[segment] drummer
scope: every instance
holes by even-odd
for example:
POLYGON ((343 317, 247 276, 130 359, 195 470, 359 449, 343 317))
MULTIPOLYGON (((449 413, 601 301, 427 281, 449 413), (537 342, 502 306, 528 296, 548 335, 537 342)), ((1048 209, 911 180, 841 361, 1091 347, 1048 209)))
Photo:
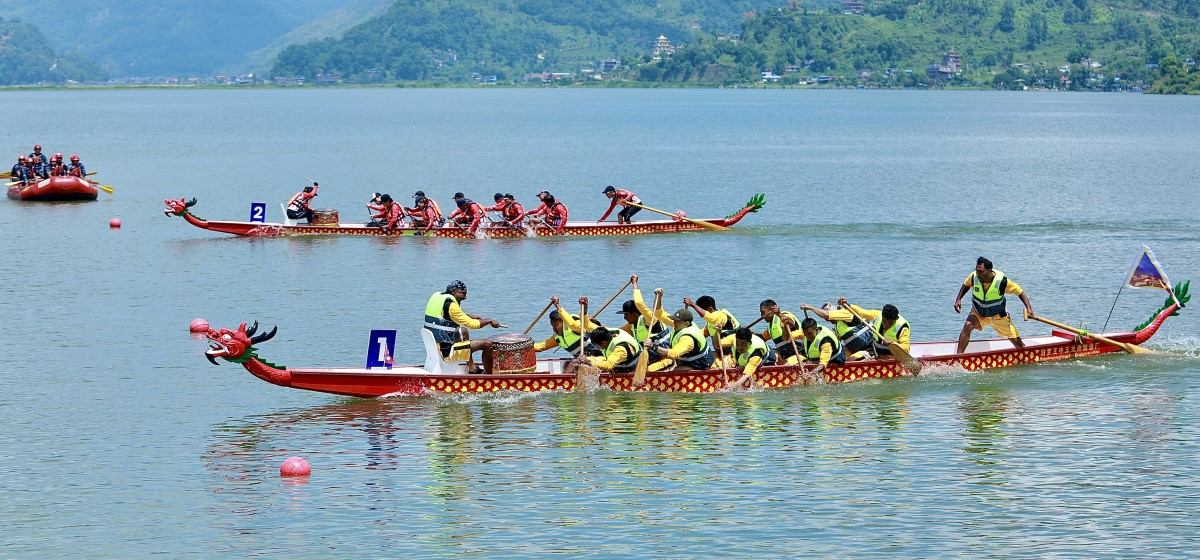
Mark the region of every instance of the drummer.
MULTIPOLYGON (((569 313, 561 307, 558 296, 552 296, 551 303, 555 309, 549 315, 554 335, 543 342, 535 343, 534 348, 535 352, 542 352, 562 347, 574 357, 579 357, 581 349, 587 346, 582 335, 580 317, 569 313)), ((601 325, 588 317, 587 331, 591 331, 601 325)), ((586 304, 586 297, 581 298, 581 304, 586 304)))
POLYGON ((445 292, 435 292, 430 298, 425 309, 424 323, 423 328, 431 332, 443 359, 450 361, 466 360, 469 373, 477 374, 484 373, 489 375, 493 373, 493 355, 492 342, 486 339, 470 340, 466 329, 479 329, 486 325, 498 328, 502 326, 497 320, 466 314, 461 308, 459 303, 467 298, 467 287, 462 281, 456 280, 447 286, 445 292), (473 356, 474 351, 482 351, 483 368, 476 368, 473 356))

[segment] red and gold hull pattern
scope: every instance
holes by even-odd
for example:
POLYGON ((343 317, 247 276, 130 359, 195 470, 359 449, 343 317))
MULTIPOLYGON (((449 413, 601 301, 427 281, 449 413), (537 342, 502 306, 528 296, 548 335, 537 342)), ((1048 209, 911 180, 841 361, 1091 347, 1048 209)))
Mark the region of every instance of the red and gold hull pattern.
MULTIPOLYGON (((393 369, 331 368, 276 368, 252 356, 241 364, 256 377, 280 386, 364 398, 399 395, 418 396, 520 392, 570 391, 578 389, 635 392, 711 393, 733 389, 729 383, 740 375, 736 369, 649 372, 643 385, 634 385, 632 373, 603 373, 582 377, 585 387, 576 387, 577 375, 563 371, 565 360, 539 360, 536 373, 499 375, 434 374, 415 366, 397 367, 393 369)), ((954 354, 955 342, 913 343, 911 354, 929 371, 938 369, 985 370, 1091 357, 1122 351, 1117 347, 1089 339, 1080 339, 1068 333, 1054 331, 1050 335, 1026 338, 1026 348, 1013 348, 1007 340, 975 341, 964 354, 954 354)), ((813 373, 814 364, 769 366, 759 369, 754 386, 761 389, 778 389, 822 383, 850 383, 873 379, 889 379, 907 376, 907 372, 897 361, 886 359, 851 362, 844 365, 831 365, 820 375, 813 373)), ((1120 342, 1140 345, 1153 336, 1165 319, 1178 308, 1173 305, 1162 310, 1151 323, 1140 331, 1108 334, 1108 338, 1120 342)))

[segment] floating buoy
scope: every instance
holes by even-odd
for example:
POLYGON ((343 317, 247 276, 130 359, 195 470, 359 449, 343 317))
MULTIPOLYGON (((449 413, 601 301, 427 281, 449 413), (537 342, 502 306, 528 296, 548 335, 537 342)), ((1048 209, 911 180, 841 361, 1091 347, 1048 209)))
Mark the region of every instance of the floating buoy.
POLYGON ((115 217, 111 219, 110 218, 109 224, 110 228, 114 228, 115 229, 120 228, 122 224, 120 219, 115 217))
POLYGON ((300 457, 291 457, 283 462, 280 468, 280 475, 284 477, 309 476, 311 473, 311 468, 308 462, 304 459, 300 457))
POLYGON ((190 323, 189 327, 189 331, 193 333, 203 333, 209 331, 209 323, 202 318, 196 318, 190 323))

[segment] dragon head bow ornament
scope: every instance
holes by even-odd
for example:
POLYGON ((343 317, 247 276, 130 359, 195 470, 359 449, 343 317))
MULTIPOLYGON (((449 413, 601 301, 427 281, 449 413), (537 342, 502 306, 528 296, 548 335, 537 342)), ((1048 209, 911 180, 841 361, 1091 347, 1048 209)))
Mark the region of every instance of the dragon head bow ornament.
POLYGON ((192 198, 189 202, 185 197, 178 200, 172 200, 170 199, 164 200, 164 204, 168 207, 163 211, 168 217, 173 215, 178 216, 183 216, 189 213, 189 209, 197 203, 197 198, 192 198))
POLYGON ((223 329, 217 330, 209 328, 207 335, 211 346, 205 353, 206 357, 212 364, 217 365, 216 358, 220 357, 230 362, 243 363, 252 358, 258 359, 253 345, 267 341, 274 337, 277 331, 277 327, 273 328, 268 332, 255 335, 259 324, 255 322, 248 330, 246 323, 241 323, 237 330, 223 329))

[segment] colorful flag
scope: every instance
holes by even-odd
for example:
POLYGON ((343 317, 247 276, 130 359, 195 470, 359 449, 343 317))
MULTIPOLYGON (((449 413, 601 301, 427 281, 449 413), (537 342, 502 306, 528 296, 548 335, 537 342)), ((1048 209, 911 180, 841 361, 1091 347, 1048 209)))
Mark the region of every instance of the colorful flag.
POLYGON ((1130 271, 1126 285, 1132 288, 1141 288, 1158 289, 1172 293, 1171 283, 1162 269, 1150 248, 1143 245, 1141 251, 1130 271))

